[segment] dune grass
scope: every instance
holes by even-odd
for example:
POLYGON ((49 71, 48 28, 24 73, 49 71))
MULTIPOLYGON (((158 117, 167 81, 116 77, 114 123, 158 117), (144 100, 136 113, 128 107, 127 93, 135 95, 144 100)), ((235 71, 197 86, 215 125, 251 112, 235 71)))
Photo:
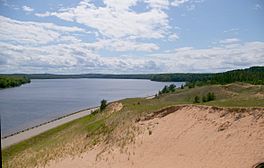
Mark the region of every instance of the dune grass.
POLYGON ((2 150, 2 167, 34 167, 47 164, 51 160, 67 156, 74 156, 86 151, 99 143, 105 143, 118 142, 121 146, 125 144, 125 141, 134 139, 133 129, 130 123, 135 121, 136 119, 149 113, 168 106, 184 104, 193 104, 194 96, 199 96, 201 97, 209 92, 214 92, 216 99, 213 101, 197 104, 224 107, 264 107, 264 88, 260 85, 252 85, 240 83, 233 83, 235 84, 223 85, 210 85, 201 87, 178 89, 173 93, 165 94, 152 99, 138 98, 131 98, 118 101, 123 104, 123 108, 119 111, 114 113, 108 113, 112 110, 108 107, 102 112, 98 112, 75 120, 52 129, 41 134, 2 150), (115 130, 122 129, 123 133, 119 135, 115 134, 115 130))

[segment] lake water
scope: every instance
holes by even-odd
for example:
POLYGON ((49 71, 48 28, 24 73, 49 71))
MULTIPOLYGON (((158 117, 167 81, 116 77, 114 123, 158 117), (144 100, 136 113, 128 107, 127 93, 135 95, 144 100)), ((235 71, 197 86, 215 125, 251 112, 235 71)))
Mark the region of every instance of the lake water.
POLYGON ((153 95, 165 85, 173 83, 178 87, 181 86, 182 82, 156 82, 147 80, 125 79, 47 79, 43 80, 31 80, 31 83, 18 87, 0 90, 0 100, 1 122, 1 136, 4 136, 55 118, 86 108, 91 107, 98 106, 101 100, 105 99, 109 101, 132 97, 140 97, 153 95))

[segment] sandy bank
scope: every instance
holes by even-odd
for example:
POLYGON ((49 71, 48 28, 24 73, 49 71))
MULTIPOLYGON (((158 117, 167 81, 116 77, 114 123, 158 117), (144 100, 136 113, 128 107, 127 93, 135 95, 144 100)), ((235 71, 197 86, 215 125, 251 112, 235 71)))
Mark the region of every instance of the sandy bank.
POLYGON ((69 168, 73 167, 77 168, 88 167, 100 168, 98 167, 121 168, 125 167, 146 168, 158 168, 162 167, 169 168, 188 168, 192 167, 199 168, 250 168, 256 163, 264 160, 264 109, 248 109, 240 111, 231 111, 211 107, 195 106, 190 105, 175 109, 174 111, 167 110, 167 111, 149 115, 149 117, 143 118, 134 124, 142 131, 135 138, 134 143, 127 144, 125 148, 121 149, 114 145, 102 153, 103 145, 97 146, 93 149, 81 155, 74 158, 65 158, 56 161, 52 161, 47 167, 54 168, 69 168))

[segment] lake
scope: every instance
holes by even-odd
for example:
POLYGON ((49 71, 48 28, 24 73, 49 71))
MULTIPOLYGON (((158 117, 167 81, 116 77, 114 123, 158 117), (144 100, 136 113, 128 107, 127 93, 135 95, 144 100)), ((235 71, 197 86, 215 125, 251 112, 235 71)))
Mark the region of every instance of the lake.
POLYGON ((1 122, 1 135, 2 137, 10 134, 36 125, 55 118, 83 109, 100 105, 100 101, 103 99, 110 101, 132 97, 141 97, 150 96, 156 94, 165 85, 173 83, 178 87, 184 82, 156 82, 148 80, 126 79, 42 79, 38 80, 36 79, 32 80, 30 84, 26 84, 19 87, 11 88, 0 90, 0 100, 1 122))

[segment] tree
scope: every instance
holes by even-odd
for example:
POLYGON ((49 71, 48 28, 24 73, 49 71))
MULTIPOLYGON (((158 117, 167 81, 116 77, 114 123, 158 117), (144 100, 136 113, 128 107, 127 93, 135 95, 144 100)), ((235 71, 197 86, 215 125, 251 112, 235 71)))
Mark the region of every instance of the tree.
POLYGON ((211 101, 212 99, 211 93, 210 91, 207 95, 207 101, 211 101))
POLYGON ((182 83, 181 88, 182 89, 184 89, 184 85, 182 83))
POLYGON ((215 100, 215 96, 214 92, 209 92, 207 95, 207 101, 210 101, 215 100))
POLYGON ((107 105, 107 102, 104 98, 101 102, 100 108, 100 112, 101 111, 105 109, 107 105))
POLYGON ((195 96, 194 101, 194 103, 200 103, 200 97, 199 96, 195 96))
POLYGON ((176 85, 174 84, 170 84, 172 85, 169 85, 168 89, 170 92, 174 92, 176 87, 176 85))
POLYGON ((162 93, 168 93, 169 91, 168 87, 169 86, 165 85, 161 92, 162 93))

